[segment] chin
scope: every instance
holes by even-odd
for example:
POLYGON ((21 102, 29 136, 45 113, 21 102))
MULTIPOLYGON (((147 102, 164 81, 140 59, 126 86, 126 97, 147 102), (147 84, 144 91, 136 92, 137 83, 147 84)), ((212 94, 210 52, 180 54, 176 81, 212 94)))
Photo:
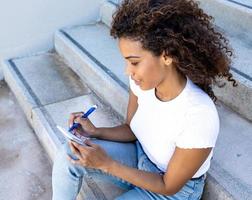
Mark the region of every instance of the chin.
POLYGON ((153 89, 154 88, 147 87, 147 88, 143 86, 139 85, 140 89, 145 91, 153 89))

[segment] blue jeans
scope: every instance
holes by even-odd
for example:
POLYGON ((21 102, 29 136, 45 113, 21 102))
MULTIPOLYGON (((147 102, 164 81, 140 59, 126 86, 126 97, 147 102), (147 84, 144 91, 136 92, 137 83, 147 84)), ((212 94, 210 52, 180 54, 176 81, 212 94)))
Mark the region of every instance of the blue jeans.
MULTIPOLYGON (((81 187, 84 176, 98 177, 104 180, 109 181, 121 188, 126 190, 126 192, 116 198, 116 200, 177 200, 199 200, 203 192, 206 177, 205 174, 202 178, 195 180, 189 180, 179 192, 171 196, 166 196, 143 189, 128 182, 97 169, 89 168, 78 165, 74 165, 66 159, 66 153, 72 157, 75 158, 66 142, 63 149, 57 154, 53 167, 52 179, 53 191, 53 200, 72 200, 76 199, 81 187)), ((152 163, 144 152, 139 141, 132 143, 123 143, 104 140, 96 139, 92 139, 94 143, 98 144, 115 160, 130 167, 132 167, 151 172, 163 174, 163 172, 152 163)))

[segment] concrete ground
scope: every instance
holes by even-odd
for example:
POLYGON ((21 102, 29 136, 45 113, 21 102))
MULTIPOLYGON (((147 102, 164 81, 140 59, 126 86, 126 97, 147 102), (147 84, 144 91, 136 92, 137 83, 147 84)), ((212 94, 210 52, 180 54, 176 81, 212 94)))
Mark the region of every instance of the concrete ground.
POLYGON ((12 199, 13 200, 47 200, 51 199, 52 192, 51 187, 51 170, 52 172, 50 161, 46 153, 38 141, 38 140, 32 129, 26 120, 26 118, 12 93, 4 81, 0 81, 0 160, 0 200, 12 199))

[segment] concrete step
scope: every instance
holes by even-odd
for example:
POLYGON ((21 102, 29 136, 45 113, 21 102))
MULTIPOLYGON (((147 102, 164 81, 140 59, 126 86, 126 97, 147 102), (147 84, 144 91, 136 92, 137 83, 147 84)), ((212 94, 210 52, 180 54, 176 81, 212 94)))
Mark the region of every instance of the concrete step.
MULTIPOLYGON (((55 45, 57 51, 67 62, 87 83, 92 88, 99 86, 96 90, 97 93, 108 92, 100 95, 104 98, 110 94, 112 89, 106 90, 107 85, 117 84, 117 92, 114 98, 104 99, 108 102, 123 116, 127 105, 127 99, 120 101, 120 108, 116 107, 117 99, 119 94, 125 93, 125 85, 128 85, 127 80, 123 75, 122 59, 117 51, 115 42, 108 35, 108 30, 101 24, 82 26, 72 29, 58 31, 55 37, 55 45), (104 83, 99 80, 104 80, 111 81, 111 83, 104 83), (98 80, 98 84, 92 80, 98 80), (101 83, 104 87, 100 88, 101 83), (89 76, 84 77, 86 73, 89 76), (90 70, 93 73, 90 75, 90 70), (99 73, 95 74, 96 70, 99 73), (122 105, 123 109, 121 110, 122 105)), ((219 110, 221 121, 221 129, 220 138, 216 147, 214 160, 210 171, 206 189, 204 196, 205 199, 252 199, 252 180, 250 175, 252 172, 249 167, 252 164, 249 156, 252 151, 252 124, 220 103, 219 110), (241 172, 241 168, 247 168, 247 174, 241 172), (239 137, 239 143, 236 142, 239 137), (229 123, 234 121, 237 123, 229 123)))
MULTIPOLYGON (((4 78, 15 95, 25 114, 28 120, 35 132, 40 142, 53 161, 57 151, 65 141, 65 139, 55 126, 60 125, 67 130, 67 121, 70 113, 84 110, 94 104, 98 104, 98 108, 95 114, 90 116, 91 121, 97 126, 115 126, 122 123, 122 119, 107 105, 102 102, 79 78, 60 58, 56 53, 44 53, 22 58, 11 59, 4 62, 4 78)), ((123 192, 120 188, 116 187, 112 184, 105 183, 99 180, 87 178, 82 187, 80 198, 92 200, 93 199, 112 199, 123 192)))
POLYGON ((252 1, 250 0, 227 0, 229 1, 237 4, 243 6, 247 7, 251 7, 252 9, 252 1))
POLYGON ((218 98, 227 105, 240 114, 251 121, 252 121, 252 56, 251 58, 252 52, 252 40, 246 38, 234 36, 230 34, 228 38, 229 38, 231 44, 235 51, 235 57, 232 64, 231 71, 235 79, 238 83, 238 87, 233 87, 231 83, 226 82, 226 86, 223 88, 214 87, 214 90, 218 98))
MULTIPOLYGON (((251 38, 252 36, 252 0, 199 0, 201 7, 208 13, 213 16, 214 16, 216 25, 227 32, 234 33, 237 35, 244 33, 251 38)), ((112 15, 115 11, 118 4, 122 3, 122 0, 109 0, 104 3, 100 10, 101 20, 103 22, 107 25, 110 26, 112 19, 112 15)))
POLYGON ((110 1, 105 1, 102 5, 100 9, 100 17, 101 21, 109 27, 111 26, 112 19, 112 15, 115 11, 117 6, 117 2, 115 1, 116 2, 110 1))
POLYGON ((237 35, 243 34, 252 39, 252 8, 251 3, 249 4, 242 0, 199 0, 200 4, 201 7, 209 14, 215 18, 214 23, 219 27, 228 33, 231 33, 237 35))
POLYGON ((238 84, 239 84, 237 88, 233 88, 229 82, 226 87, 222 89, 216 88, 214 89, 217 95, 224 103, 243 116, 252 121, 252 108, 251 104, 252 94, 252 67, 251 69, 252 61, 252 57, 250 56, 252 52, 252 5, 251 1, 241 0, 200 0, 200 5, 206 12, 214 17, 214 23, 220 30, 229 40, 231 45, 234 50, 235 57, 231 69, 235 79, 238 80, 238 84))
POLYGON ((87 82, 90 88, 105 101, 111 105, 113 109, 119 113, 123 117, 125 114, 127 109, 128 93, 128 80, 124 73, 123 67, 124 63, 123 59, 120 53, 116 42, 113 38, 109 36, 109 29, 103 24, 96 24, 92 25, 89 25, 66 29, 56 32, 55 37, 55 48, 59 55, 63 57, 65 61, 81 78, 85 82, 87 82))
POLYGON ((214 156, 211 165, 209 172, 208 170, 209 178, 207 184, 205 195, 204 197, 207 199, 226 199, 247 200, 252 199, 252 162, 251 158, 252 148, 252 123, 246 120, 221 103, 217 107, 220 118, 220 133, 216 145, 214 152, 214 156))
MULTIPOLYGON (((124 62, 118 48, 116 40, 109 36, 109 29, 104 24, 98 23, 99 24, 87 25, 61 30, 56 33, 55 38, 55 47, 58 52, 74 70, 77 73, 82 77, 82 73, 90 73, 89 78, 84 78, 95 92, 104 99, 108 101, 117 112, 123 116, 125 114, 126 110, 128 95, 127 91, 128 91, 127 79, 124 73, 124 62), (101 84, 107 86, 103 88, 100 87, 101 84), (117 98, 111 99, 115 94, 117 98), (118 97, 121 101, 116 101, 118 97), (123 91, 119 89, 123 87, 123 91)), ((252 49, 249 44, 246 44, 246 41, 236 37, 230 37, 232 42, 235 46, 239 53, 232 68, 232 72, 239 85, 238 87, 233 88, 229 82, 226 87, 220 89, 216 87, 214 89, 218 98, 234 110, 239 113, 244 117, 252 121, 252 106, 251 102, 252 96, 252 71, 249 67, 252 57, 248 55, 252 52, 252 49), (248 56, 245 61, 245 56, 248 56)))

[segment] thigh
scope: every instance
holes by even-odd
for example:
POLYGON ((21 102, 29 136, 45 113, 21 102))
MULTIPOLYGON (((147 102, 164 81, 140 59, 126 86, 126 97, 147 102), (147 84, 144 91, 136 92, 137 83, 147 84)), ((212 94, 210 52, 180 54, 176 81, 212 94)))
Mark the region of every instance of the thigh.
POLYGON ((119 162, 130 167, 137 168, 137 162, 136 143, 134 142, 126 142, 128 143, 110 141, 106 140, 94 139, 92 139, 92 142, 101 146, 106 152, 110 157, 119 162))
POLYGON ((124 193, 120 196, 114 199, 117 200, 148 200, 144 194, 140 192, 135 188, 133 189, 132 189, 124 193))

